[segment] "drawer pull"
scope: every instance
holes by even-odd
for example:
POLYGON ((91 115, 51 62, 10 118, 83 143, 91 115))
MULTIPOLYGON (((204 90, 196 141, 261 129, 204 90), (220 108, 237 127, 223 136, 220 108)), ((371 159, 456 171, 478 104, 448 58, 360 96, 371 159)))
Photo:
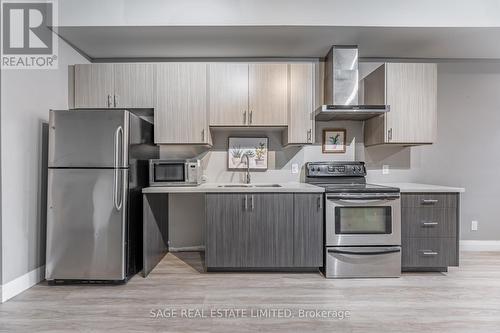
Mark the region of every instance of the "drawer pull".
POLYGON ((422 202, 423 205, 432 205, 438 203, 438 200, 436 199, 423 199, 422 202))
POLYGON ((434 251, 430 251, 424 250, 423 252, 422 250, 422 254, 425 256, 434 256, 438 255, 438 252, 434 251))
POLYGON ((431 226, 437 226, 438 224, 438 222, 422 222, 422 226, 424 227, 431 226))

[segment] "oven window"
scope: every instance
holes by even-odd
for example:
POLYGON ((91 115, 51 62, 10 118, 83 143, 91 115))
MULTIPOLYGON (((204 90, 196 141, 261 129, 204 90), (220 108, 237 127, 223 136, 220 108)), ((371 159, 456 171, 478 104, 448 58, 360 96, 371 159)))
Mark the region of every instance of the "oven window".
POLYGON ((369 207, 366 206, 362 207, 335 207, 335 224, 336 234, 392 234, 392 216, 391 207, 389 206, 379 207, 381 206, 369 207))
POLYGON ((185 172, 184 163, 173 163, 169 164, 159 164, 155 165, 154 172, 154 182, 183 182, 185 178, 185 172))

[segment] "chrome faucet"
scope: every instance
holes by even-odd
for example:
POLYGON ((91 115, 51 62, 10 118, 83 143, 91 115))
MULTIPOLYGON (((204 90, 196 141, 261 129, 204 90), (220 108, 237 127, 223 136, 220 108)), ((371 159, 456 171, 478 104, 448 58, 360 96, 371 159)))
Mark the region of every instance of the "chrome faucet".
POLYGON ((246 157, 246 164, 247 168, 246 172, 245 181, 246 184, 250 184, 251 181, 250 170, 249 154, 247 153, 245 153, 242 157, 242 159, 246 157))

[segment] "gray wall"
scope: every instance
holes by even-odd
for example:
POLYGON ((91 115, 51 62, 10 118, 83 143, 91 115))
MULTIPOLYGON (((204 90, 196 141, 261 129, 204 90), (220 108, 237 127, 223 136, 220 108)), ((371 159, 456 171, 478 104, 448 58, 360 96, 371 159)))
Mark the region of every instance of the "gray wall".
POLYGON ((488 64, 474 63, 458 63, 438 64, 438 143, 428 147, 413 148, 412 158, 420 160, 420 168, 417 173, 419 179, 426 182, 465 187, 467 191, 463 194, 462 207, 461 238, 475 240, 500 240, 500 83, 500 62, 488 64), (470 231, 471 220, 479 220, 478 231, 470 231))
POLYGON ((68 64, 88 62, 63 41, 59 39, 59 70, 2 70, 1 105, 1 143, 2 181, 1 186, 2 198, 2 284, 9 282, 45 264, 46 191, 47 132, 48 109, 64 109, 68 107, 68 64))
MULTIPOLYGON (((497 173, 500 162, 500 132, 498 128, 500 121, 500 63, 479 63, 470 62, 466 63, 439 63, 438 68, 438 141, 433 145, 417 147, 404 147, 382 146, 365 148, 363 144, 363 134, 361 122, 318 123, 316 132, 317 142, 321 140, 321 128, 329 126, 346 127, 349 145, 345 154, 322 154, 320 145, 285 148, 281 146, 281 138, 279 132, 245 132, 244 135, 264 135, 270 137, 269 170, 265 172, 252 172, 252 180, 258 182, 300 181, 304 178, 303 166, 305 162, 316 160, 364 160, 367 164, 369 182, 416 182, 465 187, 467 192, 462 196, 462 214, 461 239, 474 240, 500 240, 500 204, 500 191, 497 173), (470 232, 471 219, 479 220, 479 231, 470 232), (291 174, 291 163, 298 163, 302 171, 298 174, 291 174), (390 173, 386 175, 382 174, 382 165, 389 165, 390 173)), ((208 182, 242 182, 243 172, 226 171, 227 147, 227 138, 232 135, 242 135, 241 132, 225 131, 213 132, 214 148, 202 158, 208 182)), ((200 241, 198 237, 201 228, 200 224, 181 212, 180 206, 170 226, 171 235, 180 234, 185 235, 179 240, 171 238, 171 243, 186 246, 198 246, 200 241), (195 237, 190 240, 186 237, 190 231, 184 228, 193 228, 195 237)), ((161 147, 162 157, 177 156, 179 148, 161 147)), ((365 75, 375 68, 376 64, 361 64, 361 76, 365 75)), ((189 156, 194 156, 198 152, 183 150, 189 156)), ((202 202, 198 201, 197 211, 203 209, 202 202)))

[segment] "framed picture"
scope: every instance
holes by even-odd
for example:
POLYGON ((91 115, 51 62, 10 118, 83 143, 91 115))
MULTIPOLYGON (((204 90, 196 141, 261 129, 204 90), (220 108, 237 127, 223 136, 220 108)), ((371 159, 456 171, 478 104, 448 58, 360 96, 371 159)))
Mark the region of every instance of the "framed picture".
POLYGON ((346 129, 323 129, 323 136, 322 149, 323 153, 346 153, 346 129))
POLYGON ((228 170, 243 170, 247 169, 247 160, 245 156, 248 156, 249 165, 251 170, 266 170, 268 166, 268 137, 229 137, 228 142, 228 170))

